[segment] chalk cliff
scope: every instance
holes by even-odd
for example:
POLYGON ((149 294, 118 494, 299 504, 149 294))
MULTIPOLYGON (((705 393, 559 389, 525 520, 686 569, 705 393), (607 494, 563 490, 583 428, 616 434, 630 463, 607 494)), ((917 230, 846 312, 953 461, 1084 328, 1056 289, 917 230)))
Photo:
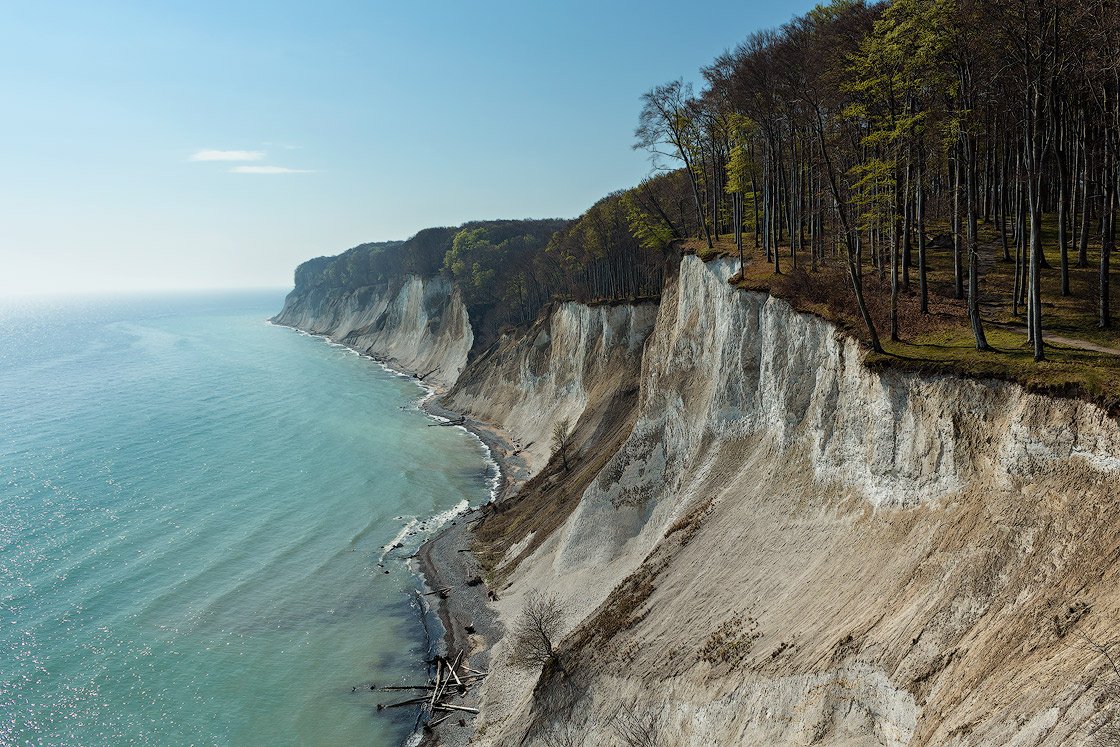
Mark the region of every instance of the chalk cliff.
POLYGON ((465 366, 474 339, 467 312, 459 294, 444 277, 424 278, 410 274, 399 281, 349 290, 333 288, 329 286, 297 287, 286 298, 283 310, 271 321, 315 334, 319 334, 385 361, 396 369, 425 376, 425 381, 445 388, 454 383, 465 366))
POLYGON ((439 366, 447 406, 501 427, 522 445, 538 481, 510 511, 530 516, 549 511, 566 481, 547 472, 552 424, 564 418, 574 425, 572 483, 581 487, 554 524, 494 545, 518 563, 497 570, 502 618, 513 621, 530 590, 556 594, 568 612, 559 665, 528 674, 507 665, 505 640, 495 646, 475 744, 627 744, 620 734, 649 733, 668 745, 815 744, 869 745, 1086 744, 1108 732, 1113 706, 1106 660, 1085 641, 1111 641, 1120 609, 1120 424, 1092 404, 1031 394, 1009 383, 866 369, 858 345, 819 318, 797 312, 782 300, 729 287, 733 264, 685 257, 657 307, 560 304, 527 331, 514 331, 469 362, 471 328, 456 291, 443 281, 410 278, 398 288, 292 296, 276 320, 361 347, 415 370, 439 366))
POLYGON ((522 444, 531 472, 537 472, 552 455, 552 433, 554 424, 564 420, 574 427, 590 406, 610 399, 620 388, 635 386, 646 340, 653 328, 657 313, 656 303, 589 306, 571 302, 558 305, 526 332, 509 334, 468 368, 444 399, 445 406, 479 420, 494 424, 522 444))

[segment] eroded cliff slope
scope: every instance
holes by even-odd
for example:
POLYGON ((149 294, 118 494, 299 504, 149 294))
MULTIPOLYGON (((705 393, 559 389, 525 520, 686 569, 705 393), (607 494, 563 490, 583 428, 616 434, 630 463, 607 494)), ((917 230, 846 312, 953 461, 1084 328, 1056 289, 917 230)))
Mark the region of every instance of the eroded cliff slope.
MULTIPOLYGON (((730 265, 685 258, 678 279, 667 290, 643 355, 638 411, 630 434, 588 485, 567 521, 518 566, 498 605, 506 620, 515 618, 529 590, 556 593, 569 612, 560 666, 547 668, 540 681, 503 664, 507 642, 499 644, 486 690, 478 744, 625 744, 619 733, 648 729, 664 744, 1084 744, 1110 715, 1107 662, 1083 639, 1110 640, 1120 601, 1116 583, 1120 489, 1120 427, 1091 404, 1031 395, 1012 384, 866 370, 857 346, 819 319, 795 312, 782 301, 729 288, 730 265)), ((578 458, 596 456, 593 443, 578 458)))
POLYGON ((515 437, 523 448, 532 473, 536 473, 552 455, 552 433, 555 424, 562 421, 574 429, 590 405, 610 401, 620 389, 636 388, 644 345, 654 325, 658 307, 652 303, 589 306, 568 301, 549 311, 526 332, 509 334, 472 364, 444 399, 446 406, 480 421, 491 423, 515 437))

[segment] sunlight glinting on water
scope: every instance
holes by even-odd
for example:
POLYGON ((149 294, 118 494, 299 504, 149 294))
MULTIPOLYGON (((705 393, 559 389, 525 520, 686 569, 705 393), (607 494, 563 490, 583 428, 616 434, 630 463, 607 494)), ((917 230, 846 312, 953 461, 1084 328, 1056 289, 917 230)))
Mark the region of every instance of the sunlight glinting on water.
POLYGON ((488 498, 492 473, 479 441, 455 428, 427 428, 430 418, 409 404, 425 394, 420 387, 336 346, 263 321, 281 305, 278 293, 102 302, 0 310, 0 658, 0 743, 400 744, 415 726, 407 710, 378 714, 370 686, 423 676, 426 644, 414 592, 416 582, 402 561, 438 522, 488 498))

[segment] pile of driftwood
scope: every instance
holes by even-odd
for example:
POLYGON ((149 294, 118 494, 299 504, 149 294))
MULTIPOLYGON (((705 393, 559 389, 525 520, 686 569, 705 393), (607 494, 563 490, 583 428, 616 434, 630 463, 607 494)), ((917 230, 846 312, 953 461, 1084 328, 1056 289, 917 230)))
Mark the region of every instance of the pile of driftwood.
POLYGON ((459 652, 452 663, 442 656, 437 656, 434 661, 436 667, 434 681, 419 685, 389 686, 378 688, 383 691, 427 691, 424 695, 389 704, 378 704, 378 710, 416 705, 422 705, 422 718, 427 719, 423 727, 428 731, 451 717, 465 713, 478 714, 478 709, 449 702, 455 698, 462 699, 470 689, 478 685, 486 677, 487 672, 473 669, 462 664, 463 653, 459 652))

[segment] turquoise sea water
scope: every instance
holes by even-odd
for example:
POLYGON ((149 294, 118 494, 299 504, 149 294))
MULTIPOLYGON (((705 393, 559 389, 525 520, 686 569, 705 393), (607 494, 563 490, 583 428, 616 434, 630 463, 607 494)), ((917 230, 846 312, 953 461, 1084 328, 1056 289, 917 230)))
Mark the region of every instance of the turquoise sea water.
POLYGON ((491 476, 482 445, 459 428, 425 427, 432 421, 414 406, 423 390, 340 347, 264 321, 281 306, 282 294, 275 292, 148 299, 70 301, 0 308, 0 744, 399 745, 409 738, 415 714, 402 709, 376 713, 376 703, 395 700, 368 687, 423 678, 426 646, 411 575, 402 560, 424 536, 416 520, 486 500, 491 476), (384 547, 402 539, 406 545, 383 558, 384 547))

